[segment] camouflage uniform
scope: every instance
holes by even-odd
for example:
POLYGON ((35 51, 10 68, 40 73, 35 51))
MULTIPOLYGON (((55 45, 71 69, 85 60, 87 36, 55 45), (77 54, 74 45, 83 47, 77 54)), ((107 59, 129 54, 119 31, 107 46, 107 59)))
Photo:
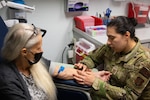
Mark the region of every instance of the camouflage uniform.
POLYGON ((125 54, 118 53, 114 52, 111 48, 106 45, 105 45, 90 53, 84 60, 80 61, 82 63, 86 65, 90 68, 95 68, 93 67, 100 65, 98 64, 104 63, 104 70, 107 70, 111 72, 112 74, 111 78, 109 82, 109 83, 104 82, 99 79, 96 79, 93 84, 92 86, 93 88, 91 91, 91 95, 93 99, 94 100, 101 100, 101 98, 105 98, 111 100, 150 100, 150 82, 149 84, 150 78, 150 54, 149 49, 144 48, 141 44, 137 38, 135 38, 135 40, 137 43, 136 45, 129 53, 125 54))

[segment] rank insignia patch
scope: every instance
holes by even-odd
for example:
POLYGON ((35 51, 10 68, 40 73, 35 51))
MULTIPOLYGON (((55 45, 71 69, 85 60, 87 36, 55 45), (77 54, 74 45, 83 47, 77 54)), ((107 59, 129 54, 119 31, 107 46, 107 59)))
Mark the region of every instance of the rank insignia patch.
POLYGON ((135 81, 135 85, 138 86, 143 86, 141 85, 145 82, 144 81, 142 78, 138 77, 137 77, 135 81))

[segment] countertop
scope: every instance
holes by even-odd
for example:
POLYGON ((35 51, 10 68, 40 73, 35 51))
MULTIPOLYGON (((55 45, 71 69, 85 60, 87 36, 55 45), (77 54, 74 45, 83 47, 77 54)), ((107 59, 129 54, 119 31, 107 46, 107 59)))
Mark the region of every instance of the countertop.
MULTIPOLYGON (((98 36, 93 37, 85 32, 84 32, 81 30, 75 27, 74 26, 73 31, 74 35, 79 35, 90 41, 95 44, 100 45, 105 44, 107 42, 107 38, 106 34, 102 34, 98 36)), ((144 43, 142 44, 146 43, 150 43, 150 27, 144 27, 142 28, 136 28, 135 31, 135 35, 140 39, 141 43, 144 43)))

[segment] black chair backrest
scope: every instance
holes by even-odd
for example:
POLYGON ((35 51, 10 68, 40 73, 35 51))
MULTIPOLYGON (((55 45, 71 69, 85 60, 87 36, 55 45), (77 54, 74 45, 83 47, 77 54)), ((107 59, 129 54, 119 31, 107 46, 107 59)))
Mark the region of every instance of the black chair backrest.
MULTIPOLYGON (((1 16, 0 17, 0 52, 3 45, 4 39, 4 38, 7 32, 8 32, 8 28, 4 22, 1 16)), ((0 57, 0 63, 2 60, 1 55, 0 57)))
POLYGON ((88 92, 76 90, 74 90, 66 88, 67 89, 61 88, 57 88, 58 93, 57 96, 58 100, 91 100, 90 98, 90 94, 89 96, 88 92))
POLYGON ((81 85, 77 83, 73 80, 63 80, 55 78, 54 77, 54 82, 57 88, 57 91, 58 95, 57 93, 58 100, 91 100, 91 99, 89 91, 91 88, 91 87, 83 85, 81 85))

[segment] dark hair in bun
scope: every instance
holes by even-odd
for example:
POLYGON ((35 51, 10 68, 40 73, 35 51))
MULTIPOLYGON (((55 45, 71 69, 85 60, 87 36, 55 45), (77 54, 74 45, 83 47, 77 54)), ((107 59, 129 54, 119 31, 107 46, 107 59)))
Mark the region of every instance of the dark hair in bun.
POLYGON ((116 32, 123 35, 127 32, 125 31, 129 31, 130 33, 130 37, 133 38, 135 37, 135 27, 137 24, 137 20, 134 18, 129 18, 125 16, 118 16, 116 17, 109 22, 107 26, 108 27, 115 27, 116 32))

